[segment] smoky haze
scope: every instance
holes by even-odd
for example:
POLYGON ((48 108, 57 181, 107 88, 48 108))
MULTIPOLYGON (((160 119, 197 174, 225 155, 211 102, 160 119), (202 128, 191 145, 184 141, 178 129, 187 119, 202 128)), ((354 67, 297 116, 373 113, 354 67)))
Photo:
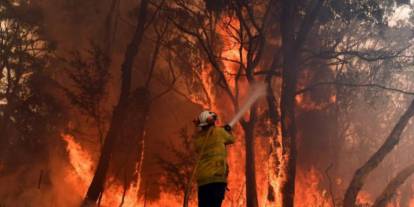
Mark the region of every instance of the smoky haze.
MULTIPOLYGON (((0 206, 54 206, 71 207, 85 205, 84 201, 93 180, 111 130, 116 128, 99 200, 101 206, 182 206, 185 188, 196 156, 192 148, 193 120, 202 110, 209 109, 219 114, 219 127, 230 122, 237 142, 228 148, 230 169, 228 189, 223 206, 287 206, 294 201, 296 207, 346 206, 345 195, 355 174, 383 144, 413 99, 413 31, 412 5, 406 2, 378 3, 339 1, 316 3, 312 1, 295 1, 292 12, 285 12, 287 1, 225 1, 221 4, 213 1, 182 1, 56 0, 20 1, 0 0, 1 57, 0 94, 0 206), (143 2, 148 2, 142 40, 132 61, 127 104, 120 104, 130 48, 139 31, 143 2), (257 87, 261 94, 243 109, 250 96, 249 89, 257 87), (120 105, 123 112, 118 119, 113 119, 120 105), (294 44, 302 37, 301 32, 307 32, 300 44, 294 44), (287 191, 293 195, 293 201, 288 201, 287 191), (15 43, 35 45, 21 47, 15 43), (37 54, 26 48, 37 48, 37 54), (123 123, 115 128, 117 120, 123 123), (309 28, 300 28, 309 23, 309 28)), ((401 170, 414 163, 413 121, 409 121, 398 143, 365 179, 356 199, 355 206, 372 206, 385 188, 401 170)), ((387 199, 388 206, 414 206, 414 180, 409 176, 387 199)), ((190 206, 197 206, 195 187, 190 198, 190 206)))

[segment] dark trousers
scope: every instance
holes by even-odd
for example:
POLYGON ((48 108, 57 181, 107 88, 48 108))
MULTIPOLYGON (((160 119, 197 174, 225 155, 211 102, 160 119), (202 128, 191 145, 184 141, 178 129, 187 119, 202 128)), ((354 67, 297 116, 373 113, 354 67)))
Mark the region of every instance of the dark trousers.
POLYGON ((208 184, 201 186, 198 187, 198 207, 221 207, 222 202, 224 198, 225 193, 227 184, 225 183, 210 183, 212 184, 208 184))

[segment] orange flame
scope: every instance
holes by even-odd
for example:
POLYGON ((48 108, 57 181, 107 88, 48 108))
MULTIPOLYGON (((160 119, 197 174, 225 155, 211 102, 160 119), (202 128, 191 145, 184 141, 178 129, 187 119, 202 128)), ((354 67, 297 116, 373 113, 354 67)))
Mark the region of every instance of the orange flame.
POLYGON ((63 140, 67 143, 67 147, 66 148, 69 155, 69 159, 70 163, 72 166, 77 179, 80 181, 78 191, 79 189, 79 194, 81 195, 85 194, 89 183, 93 175, 93 162, 89 154, 85 151, 83 149, 79 144, 75 142, 74 137, 70 135, 65 134, 63 135, 62 136, 63 140))
MULTIPOLYGON (((67 134, 63 134, 62 138, 67 144, 66 148, 69 156, 69 160, 73 170, 72 172, 68 172, 68 179, 72 180, 78 180, 77 186, 79 195, 82 196, 86 193, 87 188, 91 181, 93 176, 94 170, 94 163, 90 155, 86 150, 82 148, 80 144, 76 142, 74 137, 67 134)), ((143 206, 139 200, 138 195, 139 190, 140 176, 138 176, 137 180, 129 186, 124 196, 124 188, 122 184, 111 177, 108 180, 101 202, 101 206, 106 207, 117 206, 121 203, 123 198, 123 207, 132 207, 143 206)), ((143 154, 141 154, 141 162, 137 164, 137 172, 141 173, 141 165, 143 157, 143 154)))
POLYGON ((372 206, 373 204, 373 199, 371 194, 365 191, 362 191, 358 194, 356 203, 359 205, 366 206, 372 206))
POLYGON ((298 184, 297 184, 295 196, 295 202, 297 207, 319 206, 322 207, 332 207, 332 201, 326 189, 321 188, 320 184, 323 177, 315 168, 312 168, 308 171, 302 170, 298 172, 297 179, 298 184))

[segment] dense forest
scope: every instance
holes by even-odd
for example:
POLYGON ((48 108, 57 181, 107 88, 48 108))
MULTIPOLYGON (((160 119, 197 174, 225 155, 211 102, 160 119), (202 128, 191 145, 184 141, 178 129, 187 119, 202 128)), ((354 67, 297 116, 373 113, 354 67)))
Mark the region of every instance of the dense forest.
POLYGON ((141 0, 0 0, 0 207, 81 207, 94 206, 111 207, 188 206, 197 206, 196 185, 191 175, 197 159, 193 143, 194 125, 192 121, 204 108, 216 112, 220 126, 227 124, 242 108, 255 89, 262 87, 266 93, 252 104, 237 122, 232 132, 237 142, 228 148, 229 173, 228 188, 223 205, 227 207, 414 207, 414 128, 411 119, 414 115, 414 3, 408 0, 141 0))

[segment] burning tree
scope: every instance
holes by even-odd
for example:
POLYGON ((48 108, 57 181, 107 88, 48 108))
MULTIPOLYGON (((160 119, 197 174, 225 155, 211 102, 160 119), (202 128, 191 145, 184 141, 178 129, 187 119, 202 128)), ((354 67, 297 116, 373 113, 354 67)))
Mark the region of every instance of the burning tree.
MULTIPOLYGON (((260 74, 265 73, 259 65, 267 63, 263 57, 269 22, 269 14, 274 11, 273 1, 257 1, 252 2, 236 1, 227 1, 223 7, 224 12, 220 15, 215 11, 200 9, 204 7, 204 2, 198 1, 176 1, 170 8, 171 12, 170 20, 183 35, 180 44, 184 44, 188 48, 181 48, 188 54, 198 54, 202 57, 194 57, 198 66, 190 68, 191 73, 187 73, 194 82, 189 82, 191 93, 198 92, 192 89, 201 89, 198 97, 189 97, 189 99, 199 103, 206 108, 210 108, 220 112, 229 111, 239 111, 242 96, 246 94, 246 88, 252 87, 261 80, 260 74), (226 102, 231 103, 231 108, 220 106, 225 103, 217 99, 220 94, 226 95, 226 102)), ((246 156, 245 165, 246 192, 247 206, 258 206, 257 193, 255 159, 255 128, 259 115, 258 104, 254 104, 248 112, 249 116, 239 122, 244 133, 245 151, 246 156)), ((178 47, 174 50, 182 52, 178 47)), ((180 57, 181 53, 176 55, 180 57)))
POLYGON ((125 54, 125 59, 122 68, 122 79, 121 92, 118 103, 115 109, 114 109, 110 126, 103 144, 102 150, 98 165, 94 176, 85 199, 84 205, 88 205, 88 203, 95 203, 103 191, 105 181, 110 159, 115 142, 122 132, 122 129, 125 124, 124 121, 127 115, 126 111, 131 88, 132 69, 134 61, 143 38, 145 24, 147 15, 148 1, 145 0, 141 2, 140 13, 138 16, 138 26, 125 54))
MULTIPOLYGON (((140 178, 144 155, 144 140, 146 123, 149 115, 152 102, 166 94, 170 91, 175 82, 175 72, 170 66, 168 70, 171 74, 163 76, 164 80, 169 81, 168 87, 160 92, 153 90, 152 85, 155 76, 160 75, 155 72, 160 55, 161 57, 162 42, 168 38, 169 25, 167 21, 163 21, 162 13, 159 11, 164 2, 152 2, 144 0, 140 3, 137 14, 133 15, 137 20, 137 25, 132 25, 135 29, 132 39, 127 48, 122 66, 121 87, 118 104, 113 111, 111 123, 106 135, 96 171, 95 175, 89 188, 85 201, 85 206, 89 202, 96 202, 103 192, 105 182, 107 179, 108 171, 119 181, 123 182, 123 197, 126 193, 133 181, 137 181, 135 184, 139 190, 140 184, 140 178), (145 34, 150 34, 150 38, 155 37, 153 41, 148 41, 149 45, 154 47, 153 53, 149 56, 148 71, 141 65, 141 70, 137 74, 133 73, 133 67, 135 63, 142 46, 145 34), (143 75, 145 78, 137 78, 137 84, 132 80, 135 75, 138 77, 143 75)), ((117 5, 113 1, 113 5, 117 5)), ((122 198, 121 205, 124 199, 122 198)))

